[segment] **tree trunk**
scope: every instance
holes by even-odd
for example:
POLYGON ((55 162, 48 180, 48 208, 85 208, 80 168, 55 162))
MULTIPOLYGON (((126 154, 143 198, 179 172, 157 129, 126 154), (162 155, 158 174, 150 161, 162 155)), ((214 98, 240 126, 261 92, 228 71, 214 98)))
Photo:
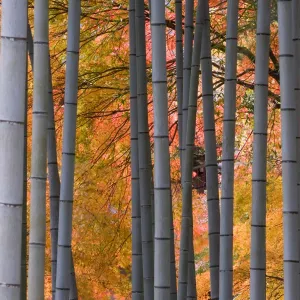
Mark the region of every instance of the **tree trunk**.
POLYGON ((27 13, 27 1, 23 0, 3 0, 1 10, 2 14, 1 19, 1 40, 0 63, 0 93, 1 97, 0 106, 0 193, 0 235, 2 243, 0 245, 0 299, 13 300, 20 299, 21 267, 22 213, 23 192, 24 182, 24 122, 25 100, 26 64, 27 13))
POLYGON ((256 50, 255 85, 254 122, 253 162, 252 177, 252 212, 251 235, 251 256, 250 279, 250 297, 252 300, 261 299, 266 299, 266 207, 266 174, 267 152, 267 132, 268 126, 267 122, 268 116, 268 84, 269 62, 270 30, 270 0, 258 0, 257 17, 256 50))
POLYGON ((210 28, 209 5, 208 0, 205 0, 205 20, 203 32, 201 57, 202 79, 203 108, 204 122, 205 152, 205 160, 206 178, 207 194, 208 216, 209 253, 210 263, 211 299, 217 299, 219 296, 219 265, 220 243, 219 237, 220 235, 220 221, 219 198, 218 172, 217 159, 216 144, 215 121, 213 93, 212 63, 211 54, 210 28))
POLYGON ((234 162, 235 140, 235 123, 236 101, 236 79, 237 57, 237 40, 238 18, 238 0, 228 0, 227 17, 226 50, 225 82, 224 103, 223 137, 222 152, 222 169, 221 200, 220 231, 220 287, 219 291, 220 295, 220 300, 225 300, 232 299, 233 277, 233 208, 234 186, 234 162))
POLYGON ((139 178, 138 142, 138 133, 137 88, 137 78, 136 55, 136 47, 135 4, 135 0, 130 0, 129 15, 130 37, 130 107, 131 141, 131 180, 132 214, 132 300, 144 300, 143 287, 143 275, 142 252, 141 229, 140 201, 139 178))
POLYGON ((47 101, 48 91, 48 55, 49 51, 48 34, 48 0, 36 1, 34 11, 35 34, 34 37, 34 85, 33 104, 32 127, 32 143, 31 166, 31 189, 30 224, 29 247, 29 267, 28 290, 28 299, 33 300, 44 299, 44 283, 45 261, 46 223, 46 183, 47 127, 47 109, 48 105, 47 101))
POLYGON ((153 63, 152 67, 153 73, 152 77, 153 85, 154 113, 154 154, 155 158, 154 173, 155 229, 154 273, 154 300, 170 300, 170 224, 171 220, 170 213, 171 209, 170 196, 170 161, 168 131, 168 108, 166 64, 165 7, 163 1, 152 1, 151 25, 152 29, 152 51, 153 63))
POLYGON ((136 0, 135 3, 136 25, 136 40, 137 74, 137 96, 138 118, 138 142, 140 190, 141 220, 142 246, 144 298, 149 300, 153 300, 154 294, 154 274, 153 251, 153 241, 151 199, 151 179, 152 175, 151 164, 151 154, 148 124, 147 93, 146 57, 145 28, 144 5, 144 0, 136 0))
POLYGON ((201 49, 202 32, 203 22, 203 9, 202 0, 198 0, 194 48, 192 52, 192 66, 190 80, 188 111, 186 138, 184 144, 183 159, 183 196, 182 219, 181 227, 180 248, 180 253, 178 295, 178 299, 184 299, 188 296, 192 298, 196 297, 194 261, 193 242, 192 209, 192 181, 193 157, 195 134, 196 118, 199 76, 200 57, 201 49), (188 294, 188 281, 190 282, 189 295, 188 294))
POLYGON ((80 0, 69 1, 68 14, 68 33, 67 52, 66 75, 66 85, 64 107, 65 115, 63 129, 63 143, 62 164, 61 187, 60 192, 58 238, 57 261, 56 288, 56 300, 69 300, 71 264, 71 249, 72 227, 73 196, 74 180, 75 156, 76 128, 77 106, 78 78, 79 50, 80 30, 80 15, 81 9, 80 0))
POLYGON ((292 1, 278 1, 278 20, 279 30, 280 78, 281 100, 282 158, 283 197, 284 245, 284 296, 285 300, 298 299, 298 288, 299 284, 298 279, 299 268, 298 219, 297 182, 297 172, 296 135, 297 128, 296 119, 296 108, 294 88, 295 81, 291 80, 291 74, 294 74, 294 65, 292 35, 292 1))

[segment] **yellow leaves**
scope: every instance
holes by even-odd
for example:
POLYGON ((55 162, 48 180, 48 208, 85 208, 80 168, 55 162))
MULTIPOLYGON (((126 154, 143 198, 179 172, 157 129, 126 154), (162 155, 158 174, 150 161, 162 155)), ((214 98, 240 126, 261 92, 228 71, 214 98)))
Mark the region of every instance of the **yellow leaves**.
MULTIPOLYGON (((234 223, 234 292, 236 299, 249 299, 250 295, 250 254, 251 232, 251 222, 252 198, 251 175, 249 171, 246 167, 238 167, 236 171, 235 184, 234 223)), ((267 241, 266 245, 267 259, 267 299, 276 299, 272 297, 280 297, 283 291, 283 284, 282 280, 283 274, 283 248, 282 215, 282 180, 277 174, 269 173, 267 187, 267 222, 266 235, 267 241)), ((210 289, 209 280, 209 269, 206 272, 197 274, 198 299, 208 299, 208 293, 210 289)), ((197 251, 195 251, 197 259, 197 253, 202 253, 208 245, 207 240, 207 234, 201 236, 196 236, 195 241, 197 251), (206 238, 206 242, 202 243, 206 238)), ((207 254, 199 258, 203 263, 209 259, 207 254)), ((200 218, 204 216, 202 210, 200 218)))

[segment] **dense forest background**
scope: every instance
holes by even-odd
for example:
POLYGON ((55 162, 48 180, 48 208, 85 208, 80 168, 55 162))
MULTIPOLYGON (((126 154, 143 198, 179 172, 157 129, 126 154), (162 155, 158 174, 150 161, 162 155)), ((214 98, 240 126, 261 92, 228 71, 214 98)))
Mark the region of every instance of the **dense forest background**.
MULTIPOLYGON (((128 1, 82 0, 80 51, 77 137, 72 248, 75 265, 78 289, 81 299, 131 299, 131 221, 130 164, 129 79, 129 34, 128 1)), ((251 171, 253 135, 256 1, 240 0, 239 6, 238 66, 237 81, 237 111, 235 159, 234 248, 234 293, 240 300, 249 298, 250 232, 251 208, 251 171)), ((278 30, 276 1, 272 1, 271 24, 271 40, 269 70, 269 116, 268 149, 267 217, 267 299, 283 299, 282 221, 280 115, 279 91, 278 30)), ((166 1, 167 33, 167 66, 169 110, 169 131, 176 256, 178 262, 180 229, 181 195, 177 117, 175 47, 175 1, 166 1)), ((67 17, 67 1, 53 0, 50 4, 50 47, 55 116, 58 141, 58 161, 61 162, 62 127, 66 52, 67 17)), ((211 0, 210 4, 214 97, 216 112, 215 118, 219 161, 222 153, 222 123, 224 100, 225 45, 227 1, 211 0)), ((198 299, 207 299, 209 290, 209 269, 206 194, 195 189, 193 206, 195 255, 198 299)), ((151 140, 153 144, 153 117, 151 71, 151 35, 148 6, 145 11, 146 25, 148 88, 148 104, 151 140)), ((203 117, 200 83, 195 143, 201 154, 204 150, 203 117)), ((47 235, 46 300, 51 298, 50 239, 47 235)), ((32 106, 32 79, 29 83, 29 106, 32 106)), ((33 4, 29 4, 30 24, 33 25, 33 4)), ((47 202, 48 216, 47 226, 50 227, 49 202, 47 202)), ((31 118, 29 114, 28 130, 30 139, 31 118)), ((30 150, 27 157, 30 162, 30 150)))

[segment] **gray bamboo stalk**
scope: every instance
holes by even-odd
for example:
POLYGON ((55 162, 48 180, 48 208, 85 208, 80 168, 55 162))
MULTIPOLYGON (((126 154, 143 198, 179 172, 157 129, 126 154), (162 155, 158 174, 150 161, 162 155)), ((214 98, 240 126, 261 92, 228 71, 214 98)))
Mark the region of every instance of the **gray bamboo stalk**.
POLYGON ((0 63, 0 141, 0 228, 0 235, 1 239, 0 248, 0 299, 13 300, 20 299, 21 273, 22 215, 22 210, 24 183, 24 118, 25 104, 26 58, 27 20, 27 0, 3 0, 1 10, 1 40, 0 63))
MULTIPOLYGON (((25 98, 24 121, 24 169, 23 191, 22 226, 22 241, 21 274, 21 291, 20 300, 27 300, 27 118, 28 96, 28 56, 26 56, 26 71, 25 94, 25 98)), ((28 37, 27 39, 27 50, 28 48, 28 37)))
POLYGON ((194 46, 192 58, 190 82, 188 110, 187 129, 183 155, 184 155, 183 164, 183 200, 181 228, 180 245, 179 277, 178 290, 178 299, 186 299, 187 296, 196 297, 196 288, 193 292, 193 285, 195 288, 194 264, 193 242, 192 215, 192 181, 193 157, 195 134, 196 118, 199 75, 200 60, 203 20, 203 0, 198 0, 194 46), (189 289, 189 295, 187 295, 188 289, 188 274, 190 274, 190 279, 191 285, 189 289))
MULTIPOLYGON (((297 135, 296 139, 297 145, 297 181, 298 203, 299 206, 298 213, 299 216, 300 202, 300 21, 299 17, 300 11, 300 4, 299 0, 294 0, 296 1, 292 1, 292 11, 293 31, 293 35, 294 59, 295 73, 294 77, 295 81, 294 88, 295 92, 296 110, 297 135)), ((300 278, 300 264, 299 266, 299 280, 300 278)), ((300 227, 299 227, 298 231, 300 235, 300 227)), ((298 292, 300 296, 300 291, 298 291, 298 292)), ((299 288, 300 290, 300 285, 299 288)))
POLYGON ((266 207, 266 178, 267 146, 268 90, 269 56, 270 34, 270 0, 259 0, 257 10, 256 54, 255 71, 255 91, 254 114, 254 131, 253 154, 252 185, 252 212, 251 235, 251 253, 250 276, 250 299, 255 300, 266 299, 266 207))
MULTIPOLYGON (((182 0, 175 0, 175 21, 176 43, 176 78, 177 100, 178 124, 179 145, 180 163, 181 175, 182 173, 182 162, 183 142, 182 129, 183 123, 182 118, 183 118, 182 114, 183 96, 183 43, 182 38, 183 34, 182 25, 182 0)), ((173 218, 173 212, 171 208, 171 271, 171 300, 177 300, 177 285, 176 283, 177 279, 176 274, 175 251, 174 231, 173 218)))
MULTIPOLYGON (((183 175, 184 171, 185 165, 184 159, 185 159, 187 129, 188 115, 189 95, 191 75, 192 54, 193 50, 193 44, 194 16, 193 18, 194 10, 194 0, 186 0, 185 7, 185 21, 184 28, 185 26, 184 42, 184 46, 183 77, 183 89, 182 118, 182 137, 183 147, 181 148, 182 156, 182 165, 181 169, 183 175)), ((192 277, 195 272, 193 264, 193 260, 194 254, 193 250, 190 246, 188 255, 190 258, 191 263, 188 267, 189 271, 187 271, 187 281, 190 288, 191 293, 194 294, 191 290, 195 283, 195 281, 192 277)), ((189 241, 187 245, 192 245, 193 241, 189 241)), ((191 232, 194 232, 190 229, 190 239, 192 239, 191 232)), ((184 181, 182 181, 183 186, 184 185, 184 181)), ((182 177, 183 180, 185 179, 182 177)))
POLYGON ((154 300, 170 300, 170 226, 171 218, 170 214, 171 210, 170 191, 170 160, 169 149, 168 126, 168 102, 167 87, 166 64, 166 44, 165 3, 162 1, 152 1, 151 23, 152 31, 152 72, 154 108, 154 184, 155 218, 155 240, 154 263, 154 300))
MULTIPOLYGON (((179 141, 180 163, 181 166, 182 144, 182 108, 183 86, 183 59, 182 36, 182 0, 175 0, 176 19, 175 23, 176 39, 176 75, 177 97, 178 125, 179 141), (178 62, 177 56, 182 59, 178 62)), ((173 211, 173 205, 172 188, 170 191, 171 195, 170 226, 170 300, 177 300, 177 284, 176 269, 175 246, 174 234, 173 211)))
MULTIPOLYGON (((200 37, 194 38, 194 45, 192 61, 191 69, 190 90, 190 94, 193 93, 193 97, 197 97, 195 89, 192 93, 191 91, 197 86, 197 90, 198 92, 199 80, 199 74, 200 62, 201 50, 202 36, 204 21, 204 10, 203 1, 199 0, 198 1, 196 20, 195 36, 200 34, 200 37), (196 42, 199 43, 195 48, 196 42), (199 47, 199 49, 196 48, 199 47)), ((191 214, 191 224, 189 232, 189 240, 188 263, 188 274, 187 299, 196 299, 197 297, 196 281, 195 262, 194 254, 193 221, 193 214, 191 214)), ((191 206, 191 213, 193 210, 191 206)), ((194 125, 196 128, 196 123, 194 125)), ((188 147, 186 144, 186 148, 188 147)), ((193 156, 193 152, 191 155, 193 156)))
POLYGON ((153 240, 151 198, 152 175, 151 160, 151 154, 148 124, 147 93, 146 55, 145 28, 144 0, 135 0, 136 49, 137 75, 137 92, 138 124, 138 146, 139 176, 140 190, 141 222, 142 244, 143 276, 144 296, 145 300, 153 300, 154 294, 154 285, 153 240))
POLYGON ((170 300, 177 300, 177 286, 176 267, 175 251, 174 236, 174 231, 173 214, 172 195, 172 189, 171 192, 171 202, 170 209, 171 207, 170 216, 170 300))
POLYGON ((46 180, 47 128, 47 116, 48 76, 48 68, 47 70, 49 45, 48 41, 48 0, 44 0, 35 2, 34 15, 35 32, 34 39, 34 84, 33 105, 32 128, 32 144, 31 167, 31 198, 30 221, 29 248, 29 257, 28 298, 32 300, 44 299, 44 277, 45 267, 46 215, 46 180))
POLYGON ((234 186, 234 161, 235 139, 235 123, 236 101, 236 79, 237 57, 237 41, 238 19, 238 0, 228 0, 227 17, 226 48, 225 82, 224 103, 223 135, 222 154, 222 172, 221 195, 220 235, 220 277, 219 294, 220 300, 225 300, 232 299, 233 277, 233 208, 234 186))
MULTIPOLYGON (((50 60, 50 55, 49 60, 48 70, 49 74, 48 93, 48 117, 47 140, 48 177, 49 181, 50 193, 50 221, 51 243, 51 260, 52 292, 52 298, 55 299, 55 285, 56 281, 57 261, 58 230, 59 214, 59 205, 60 185, 60 181, 58 169, 57 157, 56 136, 54 114, 53 90, 52 85, 52 78, 50 60)), ((71 252, 70 290, 69 300, 77 299, 77 288, 75 272, 73 260, 73 255, 71 252)))
MULTIPOLYGON (((53 92, 52 83, 52 76, 51 72, 50 55, 49 60, 48 70, 49 74, 48 91, 48 118, 47 139, 47 143, 48 175, 50 191, 49 195, 50 199, 50 221, 51 243, 51 256, 52 298, 55 299, 55 289, 57 266, 57 256, 58 234, 59 210, 60 180, 59 176, 57 158, 56 135, 54 112, 53 92)), ((75 300, 78 298, 77 293, 77 288, 75 272, 72 251, 71 254, 71 260, 70 283, 70 291, 69 300, 75 300)))
POLYGON ((213 91, 212 63, 211 54, 210 28, 209 5, 208 0, 205 0, 205 20, 203 32, 201 57, 202 79, 203 108, 204 122, 205 152, 206 174, 207 197, 208 213, 208 223, 209 245, 210 269, 211 295, 211 299, 218 299, 219 295, 219 265, 220 243, 219 237, 220 233, 220 221, 219 198, 218 173, 216 145, 215 120, 214 110, 213 91))
POLYGON ((189 231, 189 242, 188 261, 188 278, 187 295, 187 299, 197 299, 196 280, 195 263, 194 252, 193 233, 193 221, 191 217, 191 222, 192 224, 189 231))
POLYGON ((183 120, 182 122, 183 115, 182 117, 183 93, 183 47, 182 34, 183 36, 182 27, 182 0, 175 0, 175 21, 176 43, 176 78, 177 100, 178 122, 179 144, 180 159, 181 173, 182 174, 182 147, 183 141, 182 132, 183 120))
POLYGON ((77 110, 78 75, 79 55, 80 27, 80 19, 81 7, 80 0, 74 0, 69 2, 68 11, 68 32, 67 51, 66 74, 66 84, 64 106, 63 145, 61 183, 59 209, 59 215, 57 261, 56 288, 56 300, 69 300, 71 264, 71 249, 72 227, 72 220, 74 179, 75 157, 76 128, 77 110))
MULTIPOLYGON (((153 238, 154 240, 154 235, 155 227, 154 229, 155 224, 154 213, 154 191, 153 174, 153 168, 151 156, 151 146, 150 144, 149 149, 150 149, 148 155, 149 164, 151 171, 151 202, 152 220, 152 232, 153 238)), ((150 24, 151 22, 151 2, 150 0, 148 2, 149 14, 150 24)), ((150 32, 152 35, 151 26, 150 28, 150 32)), ((147 116, 148 118, 148 115, 147 116)), ((150 139, 149 140, 150 142, 150 139)))
MULTIPOLYGON (((57 251, 58 229, 59 207, 60 181, 58 169, 57 158, 56 135, 55 131, 54 108, 52 88, 52 79, 50 59, 50 55, 49 54, 48 63, 48 70, 49 74, 48 81, 48 116, 47 139, 47 154, 48 174, 50 190, 50 221, 51 243, 51 264, 52 286, 52 298, 55 299, 56 266, 57 264, 57 251)), ((32 67, 32 69, 34 64, 33 53, 33 42, 31 29, 28 23, 28 30, 27 47, 32 67)), ((74 298, 77 294, 77 289, 75 273, 72 270, 74 270, 73 259, 72 257, 71 273, 71 280, 70 299, 74 298)))
POLYGON ((182 137, 183 147, 182 151, 183 151, 182 155, 183 161, 185 157, 184 151, 185 151, 186 134, 187 130, 188 115, 189 95, 190 84, 191 70, 192 59, 193 43, 193 36, 194 22, 193 18, 194 8, 194 0, 186 0, 185 5, 185 16, 184 29, 185 27, 184 36, 184 47, 183 58, 184 56, 183 65, 183 96, 182 111, 183 115, 182 124, 183 122, 182 129, 182 137))
POLYGON ((141 229, 140 199, 139 174, 138 135, 137 87, 137 77, 136 54, 136 47, 135 4, 135 0, 130 0, 129 5, 129 10, 130 56, 130 106, 131 140, 131 184, 132 206, 132 300, 140 300, 144 299, 143 288, 143 273, 142 252, 141 229))
POLYGON ((282 141, 282 166, 283 188, 283 206, 284 240, 284 298, 287 300, 298 299, 298 288, 299 284, 298 279, 299 268, 298 217, 297 182, 297 168, 296 139, 297 124, 296 123, 296 108, 294 88, 295 81, 291 79, 291 74, 294 74, 294 66, 292 34, 292 1, 278 1, 279 48, 280 77, 281 101, 281 119, 282 141))
MULTIPOLYGON (((59 214, 59 205, 60 185, 60 181, 58 169, 57 156, 56 137, 54 113, 54 109, 52 81, 51 67, 50 60, 50 55, 49 60, 48 70, 49 74, 48 93, 48 117, 47 140, 48 175, 50 190, 50 220, 51 242, 51 265, 52 287, 52 296, 55 300, 55 285, 56 281, 57 261, 58 228, 59 214)), ((73 300, 77 299, 77 288, 75 272, 72 251, 71 253, 71 260, 70 283, 70 292, 69 299, 73 300)))
POLYGON ((49 76, 48 87, 48 117, 47 140, 48 178, 49 182, 50 211, 50 221, 51 243, 51 260, 52 292, 52 298, 55 299, 55 286, 56 280, 57 258, 58 225, 59 213, 59 206, 60 184, 60 180, 58 170, 57 158, 56 143, 56 136, 54 114, 54 107, 52 90, 52 77, 50 63, 50 57, 49 55, 48 64, 48 72, 49 76))

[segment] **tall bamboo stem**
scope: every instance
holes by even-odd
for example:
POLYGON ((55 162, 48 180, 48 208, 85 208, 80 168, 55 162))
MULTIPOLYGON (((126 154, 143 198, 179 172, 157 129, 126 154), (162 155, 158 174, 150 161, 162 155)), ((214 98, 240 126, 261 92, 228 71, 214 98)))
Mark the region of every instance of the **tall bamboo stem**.
POLYGON ((257 19, 256 47, 255 86, 254 121, 253 161, 252 180, 252 212, 251 235, 251 255, 250 288, 250 298, 253 300, 266 298, 266 206, 266 174, 267 152, 267 136, 268 100, 268 84, 269 62, 270 26, 270 0, 258 0, 257 19))
POLYGON ((203 108, 204 122, 205 154, 206 176, 207 195, 208 215, 208 222, 210 269, 211 299, 217 299, 219 296, 219 265, 220 243, 219 239, 220 231, 219 189, 218 182, 218 172, 217 159, 216 144, 215 121, 213 93, 212 61, 211 54, 210 28, 209 5, 208 0, 205 0, 205 20, 203 33, 201 57, 202 79, 203 108))
MULTIPOLYGON (((26 57, 26 68, 25 99, 24 122, 24 172, 23 195, 22 228, 22 241, 21 274, 21 291, 20 300, 26 300, 27 298, 27 241, 27 124, 28 102, 28 54, 26 57)), ((28 48, 28 37, 27 39, 27 50, 28 48)))
POLYGON ((169 150, 168 127, 168 106, 167 87, 166 64, 166 34, 165 30, 166 26, 165 17, 165 6, 163 1, 152 1, 151 6, 152 48, 152 72, 154 108, 154 158, 155 156, 154 173, 155 229, 154 273, 154 300, 170 300, 170 224, 171 220, 170 213, 171 209, 170 192, 170 161, 169 150))
POLYGON ((22 208, 24 184, 24 122, 25 100, 26 64, 27 15, 27 0, 3 0, 1 8, 1 36, 0 69, 0 142, 0 235, 1 239, 0 248, 0 299, 13 300, 20 299, 21 269, 22 214, 22 208))
POLYGON ((147 90, 146 57, 145 24, 144 0, 136 0, 135 4, 136 24, 136 49, 137 71, 137 96, 138 118, 138 148, 139 162, 140 194, 141 216, 142 249, 143 257, 143 274, 144 298, 147 299, 152 300, 154 296, 154 278, 153 247, 152 214, 151 191, 152 181, 151 154, 149 133, 148 124, 148 113, 147 90))
POLYGON ((179 143, 180 162, 181 170, 182 175, 182 156, 183 138, 182 134, 183 130, 183 111, 182 113, 183 105, 183 43, 182 38, 183 34, 182 25, 182 0, 175 0, 175 21, 176 43, 176 78, 177 100, 178 123, 179 143))
MULTIPOLYGON (((184 153, 185 149, 186 135, 187 129, 188 115, 189 93, 190 86, 191 68, 192 61, 193 43, 194 19, 193 15, 194 13, 194 0, 186 0, 185 5, 185 17, 184 26, 185 30, 184 33, 184 47, 183 58, 184 56, 183 65, 183 96, 182 111, 183 115, 182 124, 183 122, 182 129, 182 133, 183 151, 184 153)), ((183 153, 183 159, 184 159, 185 154, 183 153)))
POLYGON ((62 164, 61 187, 60 191, 59 212, 58 238, 57 261, 56 290, 56 300, 69 300, 70 283, 71 263, 72 214, 73 208, 73 200, 75 157, 76 129, 77 109, 78 76, 79 54, 80 28, 80 19, 81 5, 80 0, 74 0, 69 2, 68 13, 68 32, 67 51, 66 74, 66 88, 64 104, 64 111, 65 115, 63 129, 63 143, 62 164))
POLYGON ((192 57, 190 83, 189 94, 188 111, 186 138, 184 145, 183 174, 183 198, 182 217, 180 243, 180 253, 178 295, 178 299, 186 299, 186 297, 195 298, 196 296, 195 281, 195 273, 193 245, 192 198, 192 182, 193 160, 194 143, 195 135, 196 117, 198 92, 201 46, 203 22, 203 4, 202 0, 198 0, 194 48, 192 52, 193 56, 192 57), (189 289, 188 288, 188 281, 190 282, 189 289))
POLYGON ((234 164, 235 140, 236 86, 237 51, 238 12, 238 0, 228 0, 227 17, 226 48, 225 83, 224 108, 223 131, 222 158, 221 208, 220 223, 220 281, 219 294, 220 300, 225 300, 232 299, 233 287, 233 209, 234 187, 234 164))
POLYGON ((34 64, 33 68, 34 78, 33 110, 32 123, 32 147, 31 164, 30 223, 29 245, 28 298, 32 300, 44 299, 45 248, 46 238, 46 173, 47 151, 47 131, 48 103, 47 99, 48 95, 48 57, 49 49, 48 0, 35 1, 34 16, 35 33, 34 36, 34 64))
POLYGON ((292 1, 278 1, 278 15, 279 37, 279 51, 281 102, 281 119, 282 141, 282 166, 283 188, 283 204, 284 238, 284 296, 285 300, 298 299, 298 289, 299 283, 298 281, 299 267, 298 218, 297 183, 297 155, 296 151, 297 147, 296 138, 297 133, 296 114, 296 108, 294 88, 295 81, 290 79, 291 74, 294 74, 294 66, 292 34, 292 1))
POLYGON ((51 243, 51 264, 52 286, 52 298, 55 299, 55 285, 56 281, 57 261, 57 251, 58 231, 59 209, 60 182, 58 170, 57 158, 56 143, 56 136, 54 114, 54 108, 52 86, 52 78, 50 61, 50 57, 49 55, 48 64, 48 72, 49 76, 48 83, 48 116, 47 139, 47 145, 48 173, 50 201, 50 221, 51 243))
POLYGON ((139 178, 138 134, 138 124, 137 93, 137 77, 136 54, 136 44, 135 0, 130 0, 129 7, 130 44, 130 106, 131 140, 131 184, 132 206, 132 300, 140 300, 144 299, 143 288, 143 275, 142 252, 141 227, 140 201, 139 178))
MULTIPOLYGON (((299 0, 292 0, 292 10, 293 32, 293 36, 292 34, 293 39, 294 57, 294 64, 295 68, 294 71, 295 73, 294 78, 295 82, 294 86, 296 106, 296 117, 297 135, 296 139, 297 145, 297 181, 298 203, 299 207, 298 214, 299 216, 300 204, 300 20, 299 16, 300 12, 300 4, 299 0)), ((300 235, 300 224, 298 223, 299 228, 298 231, 300 235)), ((299 265, 299 280, 300 278, 300 263, 299 265)), ((300 284, 299 286, 299 296, 300 294, 300 284)), ((299 239, 300 244, 300 236, 299 239)))

